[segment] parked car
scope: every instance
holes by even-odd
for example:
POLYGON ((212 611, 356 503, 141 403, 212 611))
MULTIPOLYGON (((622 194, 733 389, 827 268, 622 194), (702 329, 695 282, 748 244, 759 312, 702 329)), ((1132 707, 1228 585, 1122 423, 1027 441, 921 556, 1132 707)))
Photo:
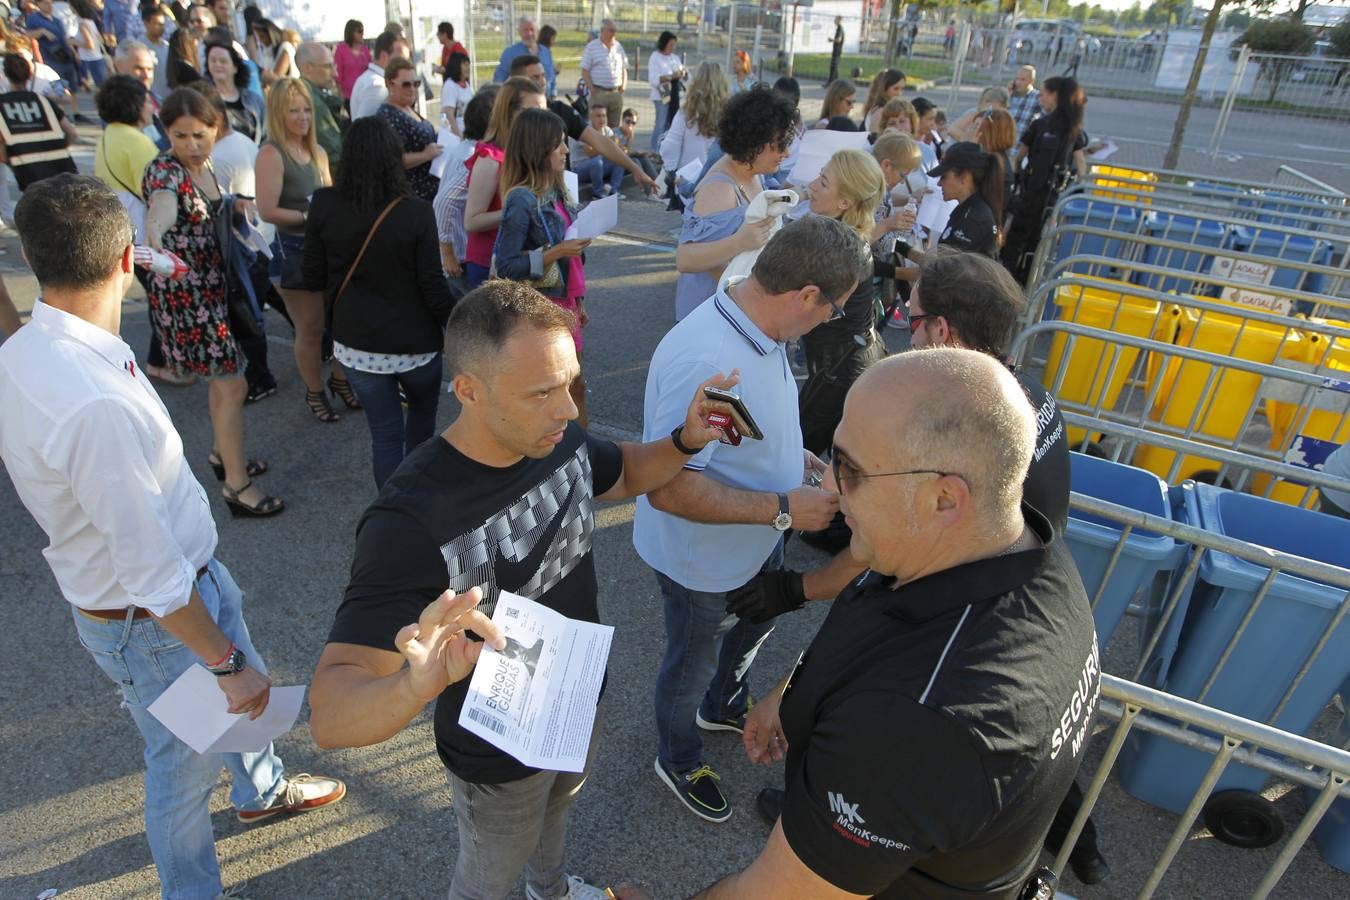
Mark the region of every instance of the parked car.
POLYGON ((1016 24, 1009 44, 1022 56, 1055 51, 1057 44, 1061 53, 1071 52, 1075 44, 1082 38, 1088 54, 1099 53, 1102 47, 1100 39, 1084 33, 1081 25, 1072 21, 1049 19, 1023 19, 1016 24))

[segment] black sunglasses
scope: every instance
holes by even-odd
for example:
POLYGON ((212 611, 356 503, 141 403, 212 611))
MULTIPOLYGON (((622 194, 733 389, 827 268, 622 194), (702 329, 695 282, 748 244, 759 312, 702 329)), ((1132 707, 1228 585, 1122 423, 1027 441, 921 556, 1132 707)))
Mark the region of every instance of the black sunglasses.
POLYGON ((407 81, 409 80, 394 82, 395 86, 400 86, 404 88, 415 87, 420 87, 423 83, 421 79, 416 79, 416 80, 407 81))
POLYGON ((841 495, 845 493, 845 483, 848 481, 873 478, 922 474, 931 474, 943 477, 958 474, 939 470, 921 469, 876 473, 861 473, 847 457, 836 448, 832 448, 830 464, 837 489, 841 495))
POLYGON ((939 317, 935 314, 909 314, 908 319, 908 326, 911 334, 915 334, 924 319, 939 317))

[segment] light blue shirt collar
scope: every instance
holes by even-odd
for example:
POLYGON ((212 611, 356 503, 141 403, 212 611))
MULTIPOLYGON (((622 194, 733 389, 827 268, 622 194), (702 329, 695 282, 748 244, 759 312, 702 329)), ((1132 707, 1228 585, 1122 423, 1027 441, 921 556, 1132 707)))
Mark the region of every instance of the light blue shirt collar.
POLYGON ((750 319, 739 305, 727 292, 729 288, 744 281, 743 278, 724 279, 719 285, 713 300, 716 310, 755 350, 761 356, 767 355, 775 346, 782 349, 784 343, 771 338, 750 319))

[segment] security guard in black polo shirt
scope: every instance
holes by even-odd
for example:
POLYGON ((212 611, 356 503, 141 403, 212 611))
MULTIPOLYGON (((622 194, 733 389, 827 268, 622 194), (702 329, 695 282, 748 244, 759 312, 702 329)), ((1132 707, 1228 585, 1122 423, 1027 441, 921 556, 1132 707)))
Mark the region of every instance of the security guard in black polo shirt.
MULTIPOLYGON (((1083 757, 1099 694, 1098 651, 1089 603, 1070 557, 1043 516, 1021 502, 1022 482, 1035 447, 1035 414, 1016 380, 998 361, 969 349, 942 348, 894 356, 871 367, 851 390, 836 437, 833 474, 853 536, 852 549, 871 571, 838 599, 793 673, 750 711, 743 739, 753 761, 786 759, 784 807, 765 848, 749 868, 715 885, 706 893, 719 897, 1020 898, 1043 877, 1037 868, 1042 841, 1083 757)), ((640 899, 642 892, 625 886, 619 896, 640 899)))
MULTIPOLYGON (((959 201, 937 243, 962 251, 997 257, 1000 244, 1000 224, 1003 219, 1004 157, 997 153, 986 153, 974 142, 957 142, 946 149, 938 166, 928 171, 929 176, 938 178, 944 199, 959 201)), ((915 262, 923 262, 924 254, 900 241, 896 246, 903 255, 915 262)))

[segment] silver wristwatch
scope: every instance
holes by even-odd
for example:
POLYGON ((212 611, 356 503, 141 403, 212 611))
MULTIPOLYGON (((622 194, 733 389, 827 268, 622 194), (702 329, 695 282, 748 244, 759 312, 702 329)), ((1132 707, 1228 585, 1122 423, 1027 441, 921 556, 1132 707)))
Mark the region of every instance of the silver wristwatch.
POLYGON ((227 677, 241 672, 246 666, 246 655, 236 646, 220 665, 206 669, 217 677, 227 677))
POLYGON ((779 511, 770 523, 773 528, 780 533, 788 531, 792 528, 792 518, 789 512, 789 503, 787 494, 779 492, 777 495, 779 503, 779 511))

